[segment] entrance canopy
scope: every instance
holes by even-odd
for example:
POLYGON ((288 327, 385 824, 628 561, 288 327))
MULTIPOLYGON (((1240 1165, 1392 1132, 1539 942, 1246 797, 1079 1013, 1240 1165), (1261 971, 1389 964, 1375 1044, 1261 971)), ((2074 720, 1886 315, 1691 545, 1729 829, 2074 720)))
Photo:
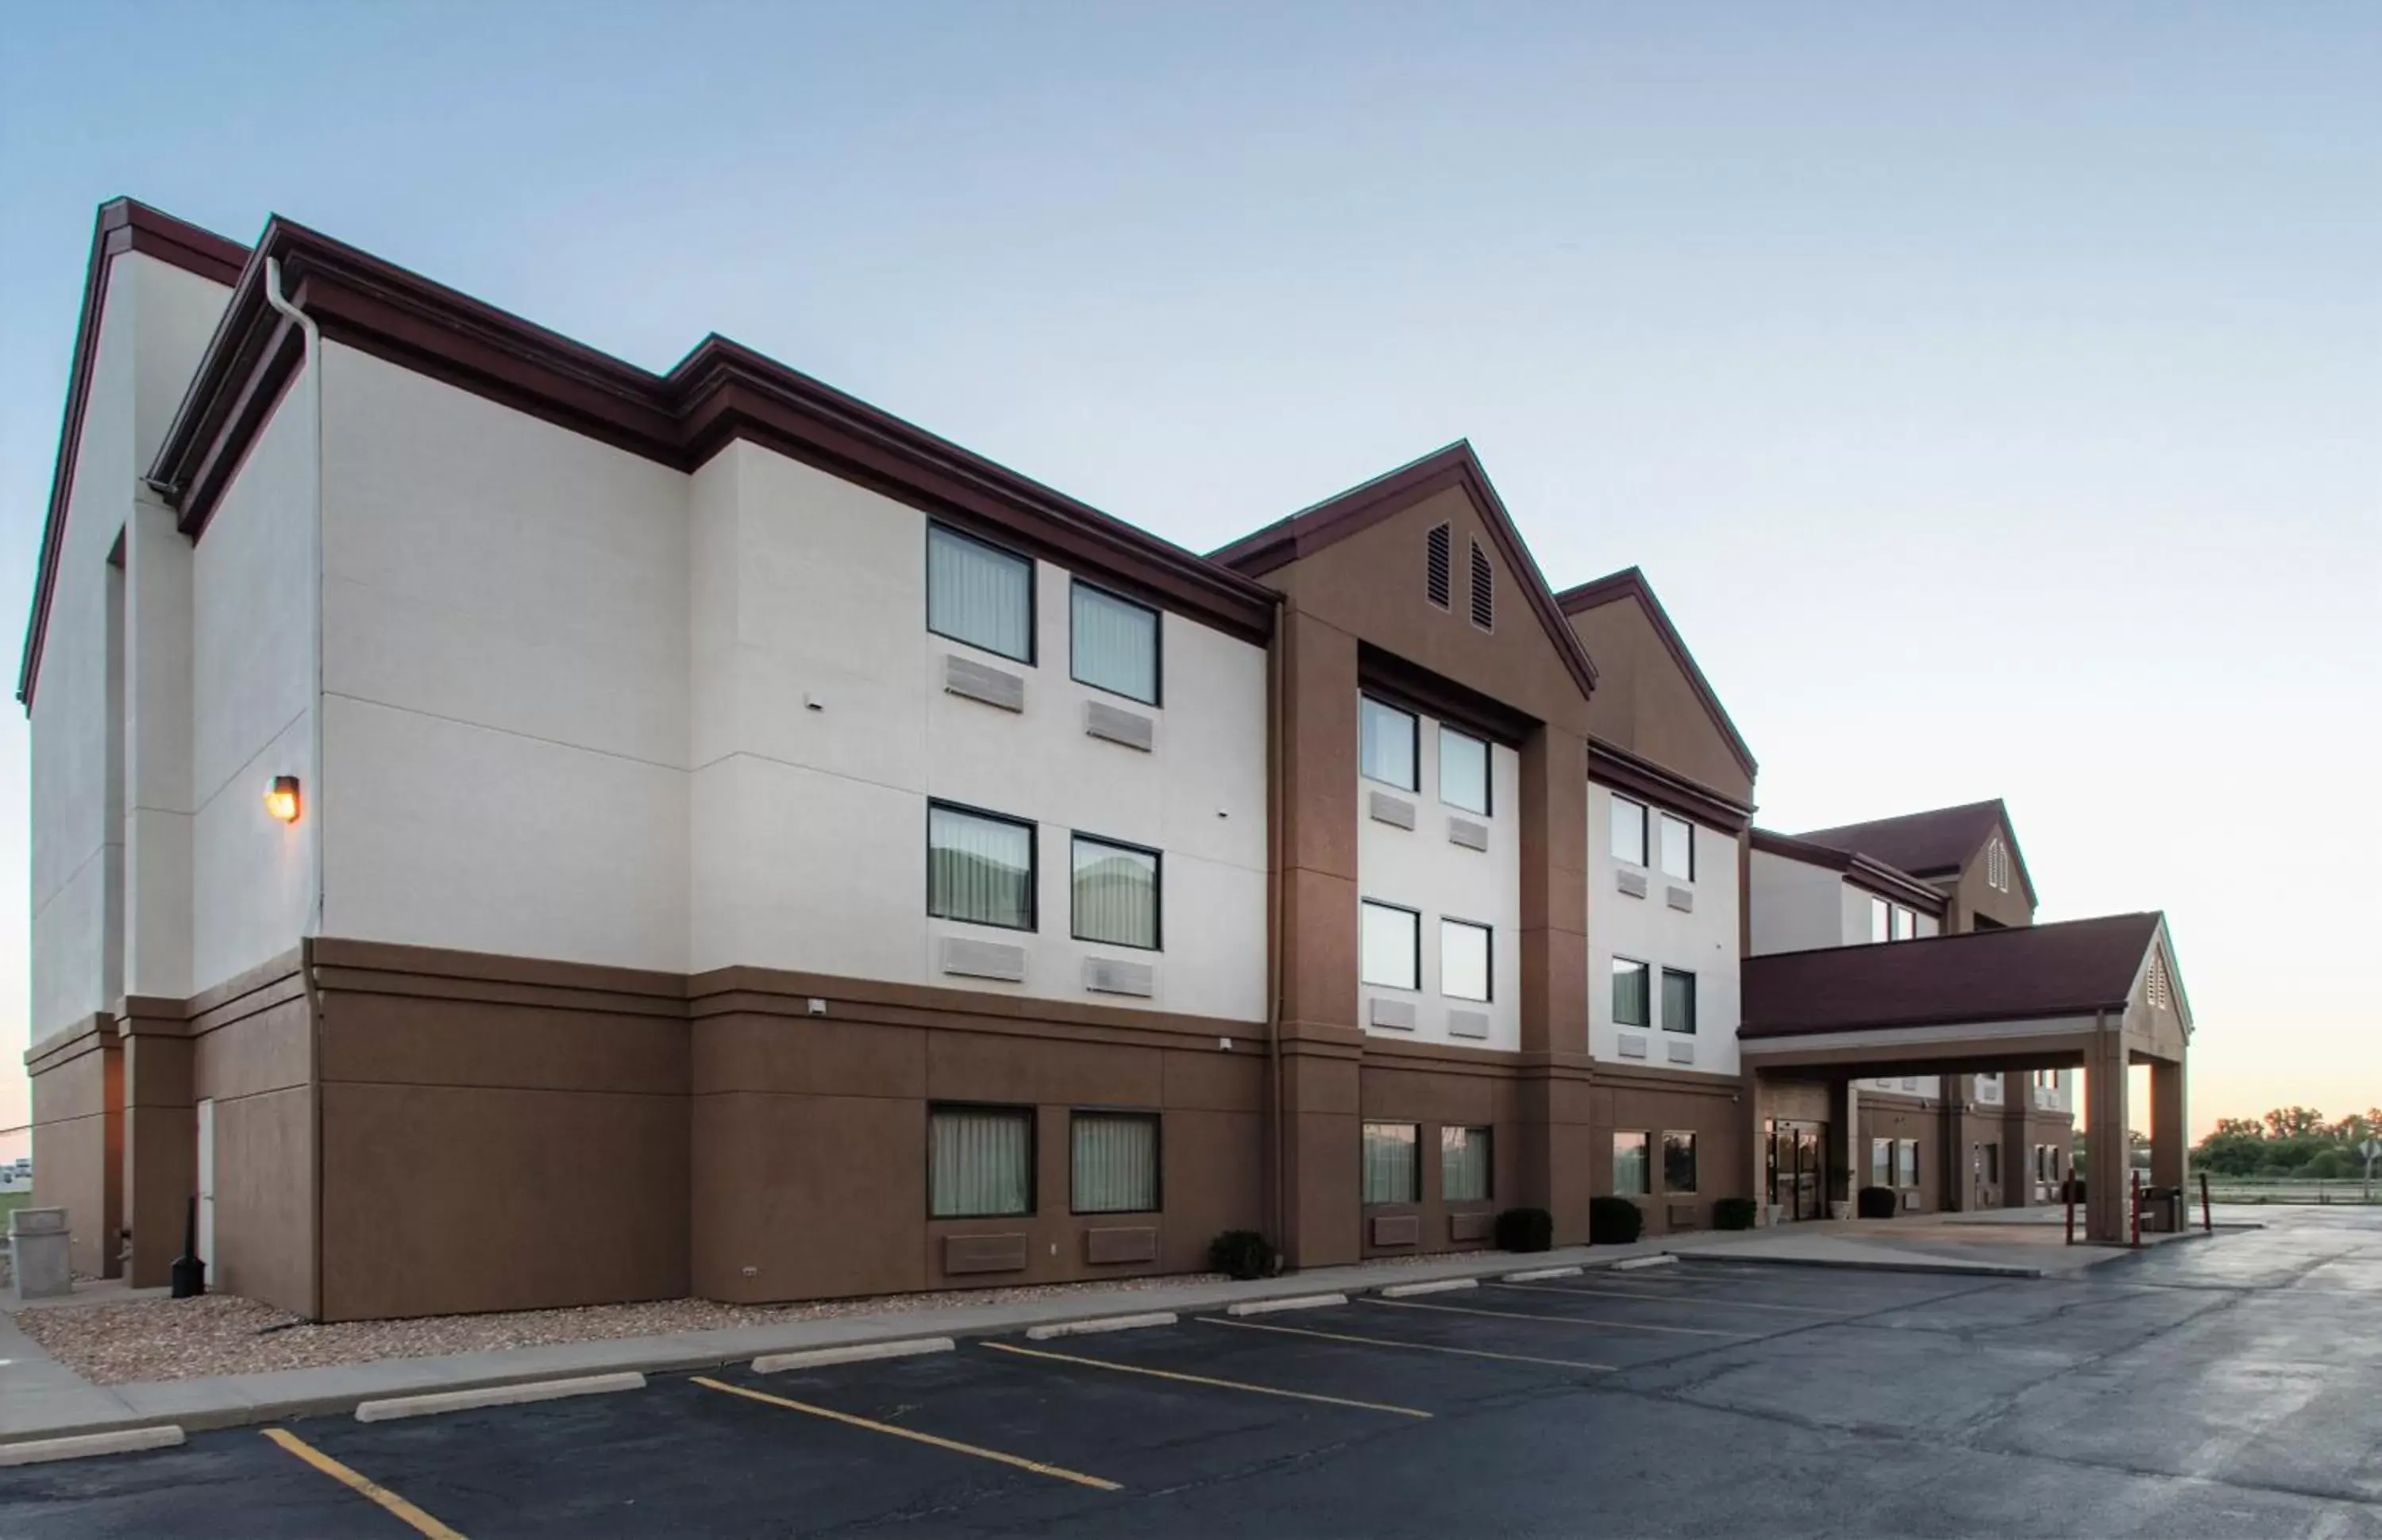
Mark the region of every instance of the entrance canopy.
POLYGON ((1853 1076, 2085 1067, 2102 1033, 2121 1032, 2128 1060, 2180 1063, 2191 1031, 2190 1008, 2177 979, 2163 915, 2151 912, 1912 940, 1754 957, 1743 966, 1742 1062, 1757 1069, 1822 1069, 1853 1076))

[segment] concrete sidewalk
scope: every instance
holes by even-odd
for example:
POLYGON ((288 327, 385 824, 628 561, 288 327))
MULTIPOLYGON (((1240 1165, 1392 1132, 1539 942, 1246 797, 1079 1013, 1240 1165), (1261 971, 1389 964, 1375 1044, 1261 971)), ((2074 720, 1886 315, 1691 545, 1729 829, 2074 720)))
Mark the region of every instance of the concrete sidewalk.
POLYGON ((1573 1247, 1535 1253, 1472 1253, 1429 1261, 1359 1264, 1246 1282, 1203 1282, 1116 1293, 1064 1294, 1039 1300, 928 1311, 868 1314, 751 1326, 226 1376, 92 1386, 51 1357, 0 1314, 0 1444, 174 1422, 191 1431, 352 1410, 361 1400, 626 1371, 666 1372, 703 1369, 774 1353, 929 1337, 968 1338, 1013 1333, 1037 1326, 1133 1314, 1215 1311, 1238 1302, 1332 1292, 1358 1294, 1404 1284, 1493 1276, 1528 1267, 1599 1267, 1668 1253, 1687 1258, 2020 1277, 2040 1277, 2039 1266, 1981 1255, 1946 1256, 1885 1244, 1885 1238, 1849 1234, 1849 1222, 1751 1231, 1701 1232, 1650 1239, 1629 1246, 1573 1247))

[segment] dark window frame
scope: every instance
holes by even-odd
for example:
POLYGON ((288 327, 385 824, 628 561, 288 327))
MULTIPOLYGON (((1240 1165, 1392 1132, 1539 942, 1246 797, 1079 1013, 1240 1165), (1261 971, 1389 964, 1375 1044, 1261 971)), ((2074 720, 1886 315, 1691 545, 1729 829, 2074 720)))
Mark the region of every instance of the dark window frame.
POLYGON ((1161 1214, 1164 1208, 1165 1155, 1162 1109, 1135 1106, 1111 1106, 1096 1105, 1068 1107, 1069 1191, 1069 1213, 1071 1216, 1103 1216, 1137 1214, 1161 1214), (1150 1207, 1131 1209, 1086 1209, 1076 1206, 1074 1156, 1076 1120, 1085 1116, 1111 1118, 1131 1118, 1148 1121, 1153 1128, 1153 1203, 1150 1207))
POLYGON ((922 550, 927 632, 965 646, 1031 667, 1038 667, 1038 563, 1035 557, 939 519, 927 520, 928 532, 922 550), (1027 654, 1022 658, 939 629, 933 623, 932 542, 938 532, 1025 564, 1026 578, 1027 654))
POLYGON ((1418 796, 1420 776, 1419 732, 1420 715, 1371 691, 1360 690, 1359 751, 1360 778, 1418 796), (1362 747, 1363 739, 1362 719, 1364 702, 1406 717, 1408 726, 1409 757, 1413 785, 1404 785, 1371 775, 1364 769, 1362 747))
POLYGON ((1161 609, 1071 573, 1069 597, 1069 661, 1071 680, 1099 691, 1156 709, 1163 709, 1164 646, 1164 613, 1161 609), (1153 638, 1151 697, 1147 700, 1085 679, 1078 670, 1074 594, 1076 588, 1087 589, 1107 599, 1147 612, 1151 618, 1153 638))
POLYGON ((1416 994, 1422 993, 1421 946, 1420 922, 1423 917, 1419 910, 1381 899, 1360 898, 1359 965, 1360 987, 1401 990, 1416 994), (1401 912, 1414 919, 1411 970, 1414 983, 1403 985, 1374 981, 1365 977, 1365 952, 1362 918, 1363 909, 1368 906, 1401 912))
POLYGON ((1614 1024, 1618 1027, 1651 1028, 1655 1008, 1653 994, 1654 972, 1651 964, 1643 960, 1615 954, 1609 959, 1608 976, 1608 1008, 1613 1010, 1614 1024), (1617 978, 1618 969, 1613 965, 1632 964, 1639 969, 1647 984, 1643 992, 1643 1021, 1624 1021, 1619 1015, 1610 992, 1612 981, 1617 978))
POLYGON ((1697 1130, 1664 1130, 1662 1133, 1664 1193, 1668 1194, 1696 1195, 1700 1191, 1701 1167, 1697 1130), (1685 1188, 1674 1186, 1671 1180, 1671 1163, 1672 1143, 1674 1139, 1685 1140, 1689 1163, 1694 1168, 1696 1180, 1685 1188))
POLYGON ((1664 1008, 1661 1011, 1661 1031, 1692 1036, 1698 1034, 1699 1021, 1694 1020, 1685 1028, 1675 1026, 1671 1021, 1668 1008, 1669 982, 1674 977, 1687 980, 1687 996, 1691 1016, 1700 1019, 1698 974, 1692 971, 1676 969, 1665 966, 1661 971, 1664 992, 1664 1008))
POLYGON ((1441 1132, 1440 1200, 1443 1204, 1456 1203, 1495 1203, 1496 1185, 1494 1171, 1494 1125, 1438 1124, 1441 1132), (1452 1129, 1480 1137, 1485 1154, 1483 1164, 1485 1190, 1479 1197, 1451 1198, 1446 1192, 1446 1156, 1445 1135, 1452 1129))
POLYGON ((1697 828, 1693 821, 1672 813, 1658 810, 1659 817, 1655 833, 1659 836, 1664 825, 1676 823, 1687 831, 1687 872, 1683 876, 1670 872, 1664 862, 1664 853, 1659 845, 1649 853, 1654 858, 1654 868, 1669 878, 1692 883, 1697 880, 1697 828))
POLYGON ((1160 953, 1164 951, 1164 852, 1160 849, 1071 827, 1069 834, 1069 863, 1068 868, 1070 939, 1099 946, 1160 953), (1074 845, 1081 840, 1132 853, 1149 856, 1153 861, 1153 944, 1146 947, 1134 943, 1086 936, 1080 930, 1075 912, 1074 869, 1074 845))
POLYGON ((1442 719, 1436 723, 1439 738, 1439 759, 1435 771, 1438 786, 1438 800, 1444 805, 1487 819, 1494 817, 1494 745, 1488 739, 1442 719), (1482 807, 1474 809, 1449 800, 1445 792, 1445 740, 1450 734, 1480 748, 1480 753, 1482 807))
MULTIPOLYGON (((1615 792, 1608 794, 1616 809, 1623 804, 1636 808, 1638 815, 1639 834, 1638 842, 1639 859, 1633 861, 1622 856, 1617 848, 1613 850, 1613 858, 1617 863, 1635 867, 1642 871, 1652 869, 1657 863, 1652 844, 1650 806, 1642 801, 1615 792)), ((1611 824, 1608 820, 1608 840, 1611 837, 1611 824)))
POLYGON ((1653 1131, 1636 1129, 1616 1129, 1612 1131, 1613 1145, 1613 1195, 1630 1198, 1651 1198, 1654 1194, 1653 1131), (1620 1140, 1633 1137, 1643 1142, 1640 1147, 1643 1157, 1641 1163, 1642 1185, 1639 1190, 1624 1192, 1618 1184, 1620 1140))
POLYGON ((1359 1118, 1359 1143, 1360 1208, 1381 1208, 1419 1205, 1422 1202, 1423 1179, 1421 1122, 1393 1119, 1366 1119, 1359 1118), (1402 1128, 1411 1130, 1414 1135, 1411 1146, 1414 1157, 1410 1173, 1409 1195, 1402 1198, 1369 1198, 1364 1195, 1363 1186, 1368 1167, 1364 1158, 1366 1131, 1374 1128, 1402 1128))
POLYGON ((1439 996, 1443 998, 1480 1004, 1494 1004, 1495 927, 1490 923, 1443 914, 1438 917, 1441 927, 1442 965, 1439 996), (1484 996, 1477 997, 1450 994, 1446 986, 1446 962, 1445 928, 1450 924, 1481 932, 1484 939, 1484 996))
POLYGON ((1039 825, 1034 821, 943 799, 928 798, 926 826, 926 908, 927 917, 951 923, 1028 934, 1039 934, 1039 825), (934 814, 938 810, 1021 827, 1028 831, 1028 923, 1021 927, 937 912, 934 881, 934 814))
POLYGON ((1020 1104, 955 1100, 936 1100, 928 1102, 925 1131, 926 1155, 925 1208, 928 1222, 966 1221, 1038 1216, 1039 1209, 1039 1118, 1038 1106, 1020 1104), (1025 1208, 1020 1210, 964 1214, 936 1214, 934 1203, 933 1179, 934 1126, 936 1115, 946 1111, 1010 1114, 1024 1118, 1027 1132, 1025 1167, 1028 1177, 1025 1208))

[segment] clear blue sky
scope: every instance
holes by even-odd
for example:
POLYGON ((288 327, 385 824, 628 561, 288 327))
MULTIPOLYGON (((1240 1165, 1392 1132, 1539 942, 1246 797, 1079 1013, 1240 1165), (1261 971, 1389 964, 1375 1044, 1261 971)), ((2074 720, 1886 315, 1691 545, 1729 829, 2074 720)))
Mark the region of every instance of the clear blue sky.
MULTIPOLYGON (((1789 830, 1995 795, 2008 799, 2049 919, 2164 906, 2199 1017, 2194 1122, 2296 1099, 2335 1113, 2382 1102, 2376 768, 2382 748, 2382 7, 2277 6, 1292 6, 620 5, 13 6, 0 27, 0 611, 24 612, 94 204, 124 192, 246 240, 275 210, 657 369, 715 328, 1181 543, 1202 548, 1461 434, 1471 438, 1555 583, 1642 565, 1762 760, 1762 822, 1789 830)), ((0 824, 0 1053, 23 1033, 23 828, 0 824)), ((0 725, 0 800, 23 804, 24 733, 0 725)))

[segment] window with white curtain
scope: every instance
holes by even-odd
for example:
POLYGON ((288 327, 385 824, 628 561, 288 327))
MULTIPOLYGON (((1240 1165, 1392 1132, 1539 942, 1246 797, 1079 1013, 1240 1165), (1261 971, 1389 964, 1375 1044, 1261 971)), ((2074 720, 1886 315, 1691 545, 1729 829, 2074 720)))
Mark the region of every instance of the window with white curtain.
POLYGON ((1367 695, 1360 698, 1360 776, 1409 791, 1417 790, 1417 717, 1367 695))
POLYGON ((1611 798, 1611 831, 1614 859, 1618 862, 1643 867, 1647 864, 1648 811, 1644 805, 1631 799, 1615 795, 1611 798))
POLYGON ((1691 1034, 1697 1031, 1697 976, 1692 972, 1664 969, 1661 1027, 1666 1032, 1691 1034))
POLYGON ((938 524, 929 524, 927 534, 927 625, 930 631, 1031 666, 1034 661, 1034 564, 1029 560, 938 524))
POLYGON ((1916 1187, 1920 1184, 1919 1143, 1916 1139, 1902 1139, 1897 1142, 1898 1185, 1904 1187, 1916 1187))
POLYGON ((1447 1203, 1489 1201, 1492 1196, 1492 1130, 1487 1127, 1444 1127, 1441 1128, 1442 1200, 1447 1203))
POLYGON ((1440 993, 1443 997, 1485 1002, 1492 999, 1492 932, 1488 926, 1463 921, 1443 918, 1441 922, 1441 953, 1440 993))
POLYGON ((1033 1211, 1033 1111, 1025 1107, 935 1106, 929 1113, 929 1216, 938 1219, 1023 1216, 1033 1211))
POLYGON ((1022 930, 1036 929, 1036 828, 1032 824, 940 803, 928 804, 928 914, 933 917, 1022 930))
POLYGON ((1419 989, 1418 964, 1419 915, 1414 911, 1369 900, 1360 902, 1360 980, 1365 984, 1408 990, 1419 989))
POLYGON ((1639 1131, 1614 1133, 1614 1192, 1626 1197, 1650 1193, 1649 1145, 1650 1134, 1639 1131))
POLYGON ((1649 964, 1617 957, 1611 960, 1613 1019, 1616 1025, 1643 1027, 1650 1024, 1649 964))
POLYGON ((1916 916, 1913 911, 1898 905, 1893 907, 1892 921, 1893 940, 1915 939, 1916 935, 1916 916))
POLYGON ((1664 875, 1685 881, 1693 881, 1695 874, 1693 825, 1669 814, 1662 814, 1659 819, 1661 868, 1664 875))
POLYGON ((1491 747, 1487 742, 1443 725, 1439 729, 1439 799, 1443 803, 1484 816, 1491 813, 1491 747))
POLYGON ((1369 1123, 1362 1124, 1362 1203, 1368 1204, 1418 1203, 1418 1126, 1413 1124, 1369 1123))
POLYGON ((1078 1214, 1150 1212, 1160 1208, 1160 1120, 1154 1114, 1077 1111, 1071 1118, 1072 1212, 1078 1214))
POLYGON ((1076 681, 1153 705, 1160 702, 1160 617, 1156 610, 1114 595, 1077 580, 1072 585, 1071 644, 1072 676, 1076 681))
POLYGON ((1871 942, 1885 943, 1894 939, 1892 922, 1893 906, 1885 898, 1872 896, 1870 900, 1871 915, 1871 942))
POLYGON ((1879 1187, 1890 1187, 1895 1185, 1895 1141, 1889 1138, 1872 1138, 1871 1152, 1871 1184, 1879 1187))
POLYGON ((1077 939, 1147 949, 1160 947, 1160 858, 1158 852, 1076 834, 1072 842, 1072 935, 1077 939))

